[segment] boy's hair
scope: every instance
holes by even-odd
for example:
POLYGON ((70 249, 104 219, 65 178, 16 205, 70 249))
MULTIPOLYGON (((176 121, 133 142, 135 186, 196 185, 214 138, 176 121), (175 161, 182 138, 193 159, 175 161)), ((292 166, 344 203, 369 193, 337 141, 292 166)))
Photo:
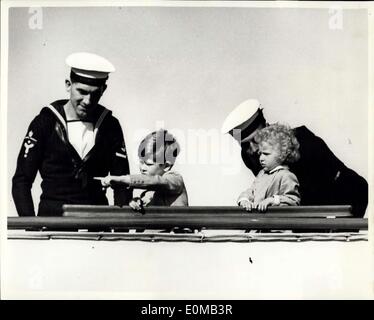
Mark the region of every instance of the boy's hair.
POLYGON ((289 126, 277 123, 265 127, 257 132, 254 138, 256 142, 260 145, 265 142, 274 147, 278 148, 280 156, 279 157, 280 163, 287 164, 295 162, 300 158, 299 149, 299 143, 296 138, 293 131, 289 126))
POLYGON ((159 164, 163 164, 168 163, 172 165, 174 164, 180 150, 180 146, 172 134, 170 134, 167 130, 161 129, 149 134, 143 139, 139 146, 138 151, 138 155, 141 160, 145 161, 151 158, 153 162, 159 164))

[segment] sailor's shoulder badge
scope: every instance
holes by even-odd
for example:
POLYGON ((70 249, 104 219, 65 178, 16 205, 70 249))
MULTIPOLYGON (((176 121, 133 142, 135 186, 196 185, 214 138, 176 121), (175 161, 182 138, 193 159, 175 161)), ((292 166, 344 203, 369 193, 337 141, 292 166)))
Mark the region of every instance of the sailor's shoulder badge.
POLYGON ((117 152, 114 154, 118 157, 125 158, 126 160, 127 156, 126 153, 124 154, 117 152))
POLYGON ((30 130, 27 134, 25 138, 25 140, 28 139, 26 140, 31 140, 35 142, 37 142, 37 138, 36 140, 33 136, 34 134, 32 130, 30 130))
POLYGON ((127 158, 127 155, 125 146, 124 143, 118 151, 120 152, 116 152, 115 155, 122 158, 127 158))
POLYGON ((34 134, 32 130, 30 130, 24 139, 25 140, 24 144, 25 150, 24 154, 24 158, 27 158, 28 155, 31 148, 32 148, 36 145, 37 141, 38 140, 33 137, 34 134))

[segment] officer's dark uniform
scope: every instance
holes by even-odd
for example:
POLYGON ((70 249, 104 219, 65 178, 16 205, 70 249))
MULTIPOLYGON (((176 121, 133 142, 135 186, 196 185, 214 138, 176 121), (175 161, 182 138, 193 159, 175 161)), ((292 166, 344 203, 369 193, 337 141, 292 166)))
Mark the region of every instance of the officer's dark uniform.
MULTIPOLYGON (((364 216, 368 201, 368 185, 366 180, 341 162, 328 147, 324 141, 315 135, 305 126, 301 126, 293 129, 296 137, 300 145, 300 158, 298 162, 290 165, 290 170, 296 174, 300 183, 301 205, 352 205, 352 211, 353 215, 360 217, 364 216)), ((242 142, 242 158, 247 167, 256 175, 261 169, 258 154, 247 154, 248 144, 242 142)))
MULTIPOLYGON (((109 110, 100 105, 95 109, 94 124, 97 132, 94 146, 82 160, 68 139, 66 120, 63 106, 67 103, 67 100, 59 100, 42 109, 39 115, 31 122, 18 157, 16 171, 13 178, 12 193, 19 216, 35 216, 31 192, 31 188, 38 170, 42 179, 42 192, 39 205, 38 216, 55 216, 62 215, 62 204, 80 204, 103 205, 109 204, 105 194, 102 189, 101 182, 92 178, 96 176, 103 177, 109 174, 116 175, 124 175, 129 174, 129 167, 122 130, 118 121, 109 110)), ((114 204, 119 205, 126 205, 132 197, 131 191, 125 188, 114 190, 114 204)))

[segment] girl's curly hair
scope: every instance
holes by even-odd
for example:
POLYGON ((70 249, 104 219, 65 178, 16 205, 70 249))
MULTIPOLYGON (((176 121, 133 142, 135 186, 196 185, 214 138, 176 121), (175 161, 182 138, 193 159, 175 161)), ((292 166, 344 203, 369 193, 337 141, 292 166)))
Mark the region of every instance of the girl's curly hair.
POLYGON ((282 164, 287 164, 295 162, 300 158, 299 147, 299 143, 296 138, 294 134, 292 129, 287 125, 276 123, 266 127, 262 129, 257 132, 254 138, 256 143, 260 145, 265 142, 274 147, 278 149, 280 155, 279 159, 282 164))

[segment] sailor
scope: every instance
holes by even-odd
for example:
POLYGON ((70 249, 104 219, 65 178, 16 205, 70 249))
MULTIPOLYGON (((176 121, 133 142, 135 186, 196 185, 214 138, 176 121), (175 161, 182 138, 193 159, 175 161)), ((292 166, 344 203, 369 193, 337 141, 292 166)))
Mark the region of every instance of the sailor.
MULTIPOLYGON (((42 191, 38 209, 38 216, 60 216, 63 212, 63 204, 77 204, 104 205, 108 204, 108 200, 100 182, 92 178, 96 176, 117 175, 124 175, 129 174, 129 164, 122 129, 119 123, 110 110, 99 104, 100 99, 107 87, 106 83, 110 72, 116 71, 114 67, 107 59, 92 53, 80 52, 68 55, 66 62, 70 69, 70 75, 65 81, 65 86, 69 96, 69 100, 57 100, 42 108, 40 112, 32 121, 28 128, 18 157, 16 170, 12 182, 12 194, 19 216, 35 216, 31 189, 36 175, 39 170, 42 180, 41 187, 42 191)), ((114 190, 114 205, 127 205, 132 196, 131 190, 123 188, 114 190)))
MULTIPOLYGON (((290 165, 290 170, 295 173, 298 178, 300 185, 301 205, 352 205, 352 215, 359 217, 364 217, 368 202, 368 185, 366 180, 339 160, 321 138, 317 136, 305 126, 301 126, 293 129, 300 146, 299 150, 300 154, 300 159, 296 162, 290 165)), ((222 133, 228 133, 241 145, 241 153, 242 159, 246 166, 256 175, 261 169, 257 145, 254 138, 256 131, 261 129, 268 125, 263 114, 263 110, 258 100, 254 99, 250 99, 243 102, 230 113, 225 120, 222 126, 222 133)))

